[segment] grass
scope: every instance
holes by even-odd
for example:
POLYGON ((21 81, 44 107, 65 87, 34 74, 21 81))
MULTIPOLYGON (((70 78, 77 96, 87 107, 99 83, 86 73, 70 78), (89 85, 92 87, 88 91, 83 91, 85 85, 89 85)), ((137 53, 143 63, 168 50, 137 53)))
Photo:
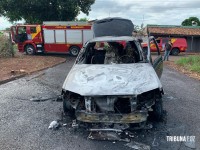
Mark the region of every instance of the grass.
POLYGON ((185 57, 181 58, 174 63, 181 66, 182 66, 187 69, 191 71, 193 71, 199 73, 200 73, 200 55, 197 55, 193 56, 185 57))

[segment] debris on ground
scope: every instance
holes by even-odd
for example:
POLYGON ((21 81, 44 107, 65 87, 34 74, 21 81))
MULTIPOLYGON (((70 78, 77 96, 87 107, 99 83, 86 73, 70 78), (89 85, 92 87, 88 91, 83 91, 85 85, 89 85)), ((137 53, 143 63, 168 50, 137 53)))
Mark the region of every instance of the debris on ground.
POLYGON ((171 100, 178 99, 173 97, 173 96, 168 96, 167 99, 171 100))
POLYGON ((62 126, 67 126, 67 123, 63 123, 65 124, 62 124, 62 126))
POLYGON ((48 129, 58 129, 60 125, 58 121, 52 121, 49 126, 48 129))
POLYGON ((132 141, 129 143, 125 144, 125 146, 132 148, 135 150, 150 150, 150 146, 145 144, 133 141, 132 141))
POLYGON ((72 128, 78 128, 79 125, 78 125, 76 120, 72 120, 72 128))
MULTIPOLYGON (((0 65, 1 63, 0 70, 1 70, 0 75, 0 82, 5 80, 13 78, 13 76, 18 75, 25 74, 29 74, 48 68, 52 67, 58 64, 62 63, 66 61, 66 57, 63 57, 63 55, 58 56, 52 55, 44 55, 46 56, 36 55, 32 56, 28 55, 24 55, 23 53, 17 52, 16 53, 15 57, 7 58, 0 58, 0 65), (14 72, 18 71, 22 72, 20 73, 12 74, 12 69, 14 72), (22 71, 24 70, 25 72, 22 71)), ((8 50, 9 49, 5 49, 6 54, 8 50)), ((73 59, 69 57, 68 57, 67 59, 73 59)), ((1 48, 2 44, 2 42, 0 45, 1 48)))
POLYGON ((155 147, 159 146, 159 143, 158 143, 156 138, 155 137, 152 143, 152 146, 155 147))
POLYGON ((62 102, 63 100, 62 96, 60 95, 59 95, 56 100, 58 102, 62 102))
POLYGON ((185 146, 191 148, 191 149, 195 149, 196 148, 195 143, 194 141, 186 141, 188 142, 184 142, 185 146))
POLYGON ((29 100, 35 102, 42 102, 50 100, 56 100, 58 98, 56 97, 51 97, 47 98, 43 97, 33 97, 29 100))
POLYGON ((127 124, 114 124, 114 128, 117 129, 124 130, 129 128, 129 125, 127 124))
POLYGON ((133 133, 129 131, 125 131, 125 135, 129 136, 131 138, 135 137, 133 133))
POLYGON ((13 75, 26 73, 27 72, 23 69, 18 69, 20 70, 11 70, 11 74, 13 75))
POLYGON ((117 141, 130 142, 130 139, 126 137, 123 137, 121 133, 113 132, 109 131, 105 132, 107 131, 100 132, 102 131, 98 131, 94 132, 96 131, 91 131, 88 137, 88 139, 97 140, 104 140, 113 141, 117 141))

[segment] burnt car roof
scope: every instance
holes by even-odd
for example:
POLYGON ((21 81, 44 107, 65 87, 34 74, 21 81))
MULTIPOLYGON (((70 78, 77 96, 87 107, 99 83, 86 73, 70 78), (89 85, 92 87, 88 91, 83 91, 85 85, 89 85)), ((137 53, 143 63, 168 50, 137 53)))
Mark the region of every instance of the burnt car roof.
POLYGON ((115 36, 104 36, 102 37, 97 37, 90 40, 89 42, 98 42, 105 41, 103 42, 117 41, 134 41, 135 40, 136 42, 137 38, 130 36, 119 36, 121 37, 115 36))

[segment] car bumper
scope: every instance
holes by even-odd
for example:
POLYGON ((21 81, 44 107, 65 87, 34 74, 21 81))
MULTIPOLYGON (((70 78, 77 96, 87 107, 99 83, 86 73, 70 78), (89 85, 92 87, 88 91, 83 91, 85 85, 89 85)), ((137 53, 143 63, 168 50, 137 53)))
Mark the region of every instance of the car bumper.
POLYGON ((107 113, 109 114, 101 113, 90 113, 83 111, 77 111, 76 114, 77 120, 84 122, 93 123, 140 123, 146 121, 148 116, 148 112, 146 111, 137 111, 127 114, 123 114, 107 113))

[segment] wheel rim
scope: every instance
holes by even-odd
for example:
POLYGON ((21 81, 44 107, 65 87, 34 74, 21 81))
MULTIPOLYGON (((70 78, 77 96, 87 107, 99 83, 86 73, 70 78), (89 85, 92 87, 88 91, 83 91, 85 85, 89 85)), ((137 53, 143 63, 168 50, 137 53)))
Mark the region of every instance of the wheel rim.
POLYGON ((33 54, 33 50, 34 51, 32 47, 28 47, 27 50, 28 55, 29 54, 33 54))
POLYGON ((79 52, 80 51, 76 48, 72 48, 71 51, 71 53, 73 56, 77 56, 79 52))
POLYGON ((178 55, 179 51, 180 50, 174 49, 172 54, 174 55, 178 55))

